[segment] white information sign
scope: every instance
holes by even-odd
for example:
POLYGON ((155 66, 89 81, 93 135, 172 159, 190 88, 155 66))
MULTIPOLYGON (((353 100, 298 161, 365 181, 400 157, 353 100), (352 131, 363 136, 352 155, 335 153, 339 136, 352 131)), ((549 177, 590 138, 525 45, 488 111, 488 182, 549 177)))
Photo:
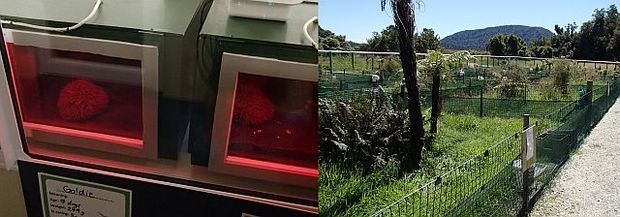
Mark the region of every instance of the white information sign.
POLYGON ((526 160, 528 160, 532 159, 534 155, 535 141, 534 136, 534 132, 533 128, 529 128, 529 129, 525 131, 526 141, 526 148, 527 146, 526 153, 526 160))
POLYGON ((533 126, 523 131, 523 146, 524 144, 522 162, 523 162, 522 169, 524 171, 525 171, 534 165, 535 161, 536 151, 536 126, 533 126))
POLYGON ((131 217, 131 191, 115 187, 84 181, 42 173, 38 173, 41 193, 41 198, 44 214, 47 217, 122 217, 131 217))

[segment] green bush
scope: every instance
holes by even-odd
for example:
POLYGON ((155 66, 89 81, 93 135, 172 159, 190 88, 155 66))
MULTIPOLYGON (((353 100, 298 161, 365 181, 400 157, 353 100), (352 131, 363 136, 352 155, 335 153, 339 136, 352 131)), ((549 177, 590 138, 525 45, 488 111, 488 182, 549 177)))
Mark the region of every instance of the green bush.
POLYGON ((395 58, 391 57, 387 57, 387 58, 382 59, 383 63, 379 68, 379 72, 382 77, 382 79, 389 80, 393 80, 393 79, 402 77, 401 70, 401 68, 398 62, 395 58))
POLYGON ((551 76, 553 80, 553 85, 555 89, 559 91, 563 94, 568 94, 568 89, 575 66, 573 62, 565 59, 556 59, 552 60, 553 68, 552 73, 551 71, 551 76))
POLYGON ((408 137, 407 117, 407 113, 401 100, 397 98, 393 99, 381 92, 369 92, 367 96, 350 99, 319 99, 319 111, 320 161, 335 164, 342 164, 365 171, 371 171, 385 166, 393 158, 399 158, 404 152, 402 148, 406 145, 408 137))
POLYGON ((522 97, 525 93, 524 89, 528 82, 528 72, 529 70, 522 67, 515 61, 508 61, 501 67, 493 68, 492 72, 492 76, 499 80, 501 82, 496 86, 494 87, 500 94, 503 98, 509 98, 522 97))

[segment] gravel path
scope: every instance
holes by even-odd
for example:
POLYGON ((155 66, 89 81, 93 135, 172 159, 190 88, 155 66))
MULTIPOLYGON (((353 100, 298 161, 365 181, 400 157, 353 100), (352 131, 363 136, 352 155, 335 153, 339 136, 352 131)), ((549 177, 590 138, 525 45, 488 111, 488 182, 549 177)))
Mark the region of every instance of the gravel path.
POLYGON ((620 100, 618 100, 593 130, 576 154, 572 156, 535 206, 530 216, 620 216, 620 100))

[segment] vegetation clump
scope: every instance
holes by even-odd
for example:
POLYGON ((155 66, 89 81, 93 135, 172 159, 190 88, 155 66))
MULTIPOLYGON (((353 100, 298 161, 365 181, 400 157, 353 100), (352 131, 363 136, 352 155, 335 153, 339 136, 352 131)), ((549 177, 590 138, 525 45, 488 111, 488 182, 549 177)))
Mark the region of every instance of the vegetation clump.
POLYGON ((501 67, 495 68, 493 69, 492 74, 496 79, 500 81, 499 84, 494 87, 499 93, 501 97, 506 98, 512 98, 523 97, 525 93, 525 88, 529 81, 528 78, 528 70, 522 67, 520 67, 516 61, 509 61, 501 67))
POLYGON ((553 80, 553 86, 555 90, 559 91, 563 94, 568 94, 570 81, 575 67, 573 62, 569 60, 563 59, 555 59, 551 61, 553 65, 553 69, 550 75, 553 80))
POLYGON ((354 99, 343 100, 333 99, 319 99, 319 119, 320 155, 321 161, 350 166, 365 171, 370 171, 384 167, 392 159, 402 158, 408 139, 407 118, 407 113, 402 102, 397 98, 393 99, 378 90, 377 92, 369 92, 367 97, 358 97, 354 99))

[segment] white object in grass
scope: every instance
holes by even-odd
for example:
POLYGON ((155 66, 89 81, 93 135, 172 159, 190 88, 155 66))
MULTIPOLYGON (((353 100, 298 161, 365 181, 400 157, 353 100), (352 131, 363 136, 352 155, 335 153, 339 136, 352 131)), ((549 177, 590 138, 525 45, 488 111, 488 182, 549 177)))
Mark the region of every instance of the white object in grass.
POLYGON ((371 81, 374 83, 378 82, 380 80, 380 76, 375 74, 374 73, 371 77, 371 81))

